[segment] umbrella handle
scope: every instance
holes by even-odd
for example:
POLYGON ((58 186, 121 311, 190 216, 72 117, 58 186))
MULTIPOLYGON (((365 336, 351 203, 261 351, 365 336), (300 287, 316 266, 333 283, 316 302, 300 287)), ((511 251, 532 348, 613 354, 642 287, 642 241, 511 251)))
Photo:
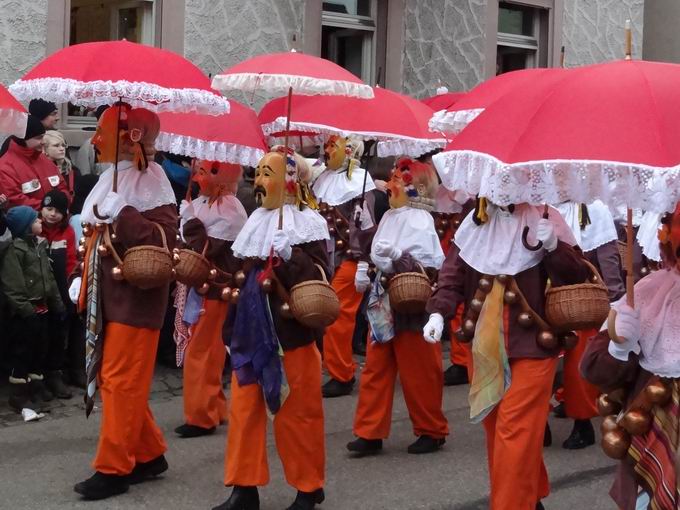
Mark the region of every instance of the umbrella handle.
MULTIPOLYGON (((543 247, 543 243, 540 241, 534 246, 530 245, 528 241, 528 234, 530 230, 530 226, 525 226, 522 233, 522 243, 525 248, 530 251, 538 251, 543 247)), ((544 211, 542 217, 544 220, 549 218, 548 207, 547 203, 544 207, 544 211)))
POLYGON ((93 212, 96 218, 97 218, 101 220, 106 220, 110 218, 109 216, 101 215, 99 213, 97 204, 94 204, 93 207, 93 212))

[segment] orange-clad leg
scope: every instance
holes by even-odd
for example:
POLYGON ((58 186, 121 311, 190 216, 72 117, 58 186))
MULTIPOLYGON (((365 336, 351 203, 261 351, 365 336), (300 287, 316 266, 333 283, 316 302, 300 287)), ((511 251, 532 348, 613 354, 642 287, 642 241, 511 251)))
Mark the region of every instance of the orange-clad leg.
POLYGON ((597 387, 586 381, 581 375, 579 369, 580 362, 587 345, 588 339, 598 333, 594 330, 578 331, 579 339, 577 345, 572 349, 566 352, 564 358, 564 402, 566 414, 569 418, 580 420, 585 420, 598 416, 598 412, 596 402, 600 392, 597 387))
POLYGON ((190 342, 185 351, 183 374, 183 396, 185 423, 207 429, 215 427, 227 419, 227 401, 224 394, 222 383, 222 376, 225 363, 226 351, 222 337, 223 322, 227 319, 228 303, 221 300, 205 299, 204 304, 204 313, 192 329, 190 342))
POLYGON ((512 379, 510 387, 497 406, 483 421, 486 435, 491 491, 491 510, 534 510, 536 503, 549 494, 549 482, 543 459, 543 440, 547 418, 546 410, 548 406, 552 389, 552 384, 557 364, 557 358, 547 359, 515 359, 510 361, 512 379))
POLYGON ((356 315, 362 300, 363 295, 356 291, 354 282, 357 266, 357 261, 346 260, 337 268, 331 284, 340 301, 340 313, 335 322, 326 329, 323 338, 323 362, 330 376, 334 379, 341 382, 349 382, 355 376, 356 364, 353 359, 352 344, 356 315))
POLYGON ((146 462, 163 454, 167 448, 162 435, 154 420, 148 405, 148 398, 152 381, 159 335, 159 330, 132 327, 123 324, 110 322, 105 325, 102 363, 99 376, 99 384, 103 410, 98 448, 93 464, 94 469, 105 474, 125 475, 131 472, 137 462, 146 462))

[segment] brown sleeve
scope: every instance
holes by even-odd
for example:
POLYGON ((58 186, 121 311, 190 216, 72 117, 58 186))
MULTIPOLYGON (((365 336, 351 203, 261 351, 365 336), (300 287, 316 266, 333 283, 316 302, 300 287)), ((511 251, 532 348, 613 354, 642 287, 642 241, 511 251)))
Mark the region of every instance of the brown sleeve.
POLYGON ((609 297, 611 302, 618 300, 625 294, 625 287, 621 271, 621 262, 616 240, 599 247, 595 250, 595 257, 597 261, 597 266, 600 270, 601 276, 608 289, 609 297))
POLYGON ((324 272, 327 278, 330 278, 330 271, 328 257, 326 250, 326 240, 321 240, 294 246, 293 245, 291 258, 287 261, 274 268, 276 276, 286 289, 289 289, 295 285, 304 281, 313 280, 317 280, 321 278, 319 271, 315 264, 320 265, 324 272))
POLYGON ((450 249, 439 272, 437 286, 429 300, 426 309, 428 313, 438 313, 448 320, 454 317, 459 304, 465 300, 465 276, 468 267, 459 255, 459 248, 453 243, 450 249))
POLYGON ((551 252, 546 253, 542 261, 553 286, 557 287, 582 283, 588 280, 590 273, 580 252, 573 247, 563 241, 559 241, 556 249, 551 252))
POLYGON ((360 197, 352 201, 352 206, 351 217, 349 221, 350 239, 350 247, 353 252, 359 252, 358 260, 370 262, 370 254, 373 238, 377 230, 377 224, 374 211, 375 203, 375 198, 374 191, 370 191, 365 194, 366 207, 373 221, 373 227, 363 230, 355 225, 354 212, 354 208, 356 204, 362 205, 360 197))
POLYGON ((137 246, 146 245, 162 246, 162 238, 160 232, 155 224, 160 225, 164 231, 168 247, 171 251, 176 243, 177 229, 177 214, 175 205, 167 204, 142 213, 130 206, 124 207, 118 217, 114 225, 117 242, 123 249, 123 251, 137 246))
POLYGON ((184 223, 183 232, 185 241, 190 248, 195 251, 201 253, 207 238, 208 244, 205 256, 210 261, 219 269, 228 273, 233 274, 239 270, 242 265, 242 261, 234 256, 231 247, 234 241, 227 241, 208 236, 205 227, 199 219, 195 218, 184 223))
POLYGON ((185 241, 189 248, 201 254, 208 236, 204 225, 199 219, 193 218, 185 223, 182 229, 182 233, 185 241))
POLYGON ((589 340, 580 364, 580 371, 582 376, 591 383, 597 386, 606 392, 622 386, 629 386, 634 384, 638 376, 639 371, 638 356, 633 353, 629 355, 628 361, 620 361, 610 355, 608 349, 610 338, 606 331, 602 331, 589 340))

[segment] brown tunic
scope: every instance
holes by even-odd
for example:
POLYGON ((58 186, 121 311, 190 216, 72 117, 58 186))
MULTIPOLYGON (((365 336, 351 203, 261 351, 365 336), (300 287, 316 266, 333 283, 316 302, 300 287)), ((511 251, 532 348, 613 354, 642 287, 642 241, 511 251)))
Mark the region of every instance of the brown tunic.
POLYGON ((610 302, 614 302, 620 298, 625 294, 625 286, 621 266, 621 260, 618 248, 618 242, 614 240, 584 254, 590 263, 596 267, 608 289, 610 302))
MULTIPOLYGON (((169 294, 169 283, 153 289, 143 290, 133 286, 125 281, 115 281, 111 273, 116 264, 114 258, 110 256, 102 259, 101 287, 103 319, 108 322, 115 322, 138 328, 160 329, 165 315, 169 294)), ((177 216, 175 204, 168 204, 141 213, 129 205, 124 207, 114 224, 116 239, 112 244, 122 259, 127 249, 143 245, 162 246, 161 234, 153 223, 159 224, 164 230, 169 250, 173 249, 176 241, 177 229, 177 216)))
MULTIPOLYGON (((560 240, 556 249, 550 253, 546 253, 541 263, 514 276, 515 281, 532 309, 544 318, 545 292, 549 278, 553 286, 560 286, 585 282, 590 275, 579 252, 560 240)), ((447 255, 439 274, 437 286, 427 305, 427 313, 440 313, 447 321, 455 316, 458 305, 464 303, 466 314, 483 275, 467 264, 459 255, 459 249, 454 243, 447 255)), ((549 358, 557 355, 560 349, 546 350, 537 343, 538 326, 524 327, 519 325, 517 319, 522 310, 518 304, 514 305, 505 305, 508 312, 507 343, 508 358, 549 358)))

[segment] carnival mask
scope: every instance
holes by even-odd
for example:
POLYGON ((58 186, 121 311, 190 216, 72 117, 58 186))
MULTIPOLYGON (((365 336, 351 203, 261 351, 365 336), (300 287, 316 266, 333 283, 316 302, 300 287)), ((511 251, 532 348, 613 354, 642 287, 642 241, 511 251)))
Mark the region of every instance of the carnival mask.
POLYGON ((395 168, 389 180, 386 185, 387 193, 390 207, 393 209, 397 209, 408 205, 408 197, 406 188, 409 183, 410 185, 411 176, 409 172, 402 172, 399 168, 395 168))
POLYGON ((259 162, 255 170, 254 192, 257 205, 268 209, 277 209, 283 205, 285 196, 285 181, 286 167, 284 154, 280 152, 269 152, 259 162))
POLYGON ((670 245, 672 254, 676 260, 676 264, 680 270, 680 203, 678 203, 674 212, 662 220, 662 225, 658 235, 661 244, 670 245))
POLYGON ((349 157, 347 143, 347 139, 336 135, 331 135, 324 145, 324 156, 326 167, 332 170, 338 170, 343 166, 347 157, 349 157))
POLYGON ((106 109, 99 119, 95 134, 91 140, 96 152, 100 163, 114 163, 116 160, 116 133, 122 141, 124 133, 123 125, 127 126, 127 115, 131 108, 128 104, 116 105, 106 109), (120 126, 118 125, 119 117, 119 109, 123 109, 120 113, 120 126))
POLYGON ((196 172, 194 176, 194 181, 198 184, 201 195, 208 197, 211 204, 219 198, 228 194, 234 194, 237 189, 238 183, 242 174, 242 166, 235 164, 202 160, 197 160, 195 164, 196 166, 196 172))

